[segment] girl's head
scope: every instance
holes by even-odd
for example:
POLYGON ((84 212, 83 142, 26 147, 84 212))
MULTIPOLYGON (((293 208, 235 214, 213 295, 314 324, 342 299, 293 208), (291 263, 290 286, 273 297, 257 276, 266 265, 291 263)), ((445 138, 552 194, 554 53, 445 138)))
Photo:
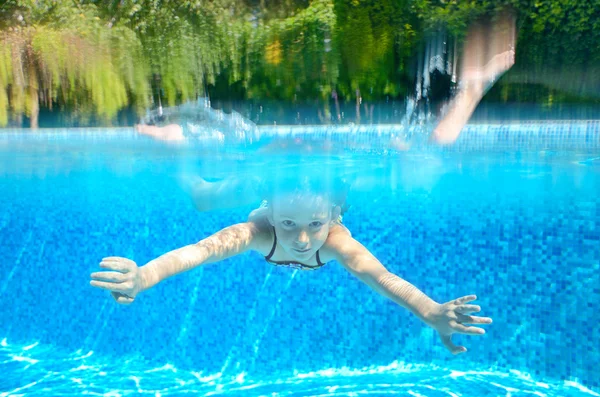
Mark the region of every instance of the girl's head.
POLYGON ((294 187, 284 186, 274 194, 270 195, 268 218, 276 233, 279 244, 288 254, 301 261, 311 258, 323 245, 327 239, 331 225, 339 218, 341 209, 339 200, 335 199, 338 195, 321 185, 304 181, 294 187))

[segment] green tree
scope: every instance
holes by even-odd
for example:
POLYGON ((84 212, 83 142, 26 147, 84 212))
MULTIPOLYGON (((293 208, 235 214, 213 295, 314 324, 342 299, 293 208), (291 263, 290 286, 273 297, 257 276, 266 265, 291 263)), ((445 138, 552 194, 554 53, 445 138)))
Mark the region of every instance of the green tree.
POLYGON ((85 113, 94 113, 107 122, 113 118, 119 110, 131 103, 136 104, 140 109, 146 107, 148 95, 147 72, 141 46, 135 34, 125 27, 108 27, 102 23, 94 5, 53 1, 48 0, 30 1, 14 1, 4 6, 2 12, 13 16, 13 20, 4 27, 0 34, 0 40, 4 49, 0 62, 0 125, 6 125, 8 108, 18 120, 23 114, 29 117, 31 127, 36 129, 40 103, 50 108, 56 103, 65 108, 76 109, 85 113))

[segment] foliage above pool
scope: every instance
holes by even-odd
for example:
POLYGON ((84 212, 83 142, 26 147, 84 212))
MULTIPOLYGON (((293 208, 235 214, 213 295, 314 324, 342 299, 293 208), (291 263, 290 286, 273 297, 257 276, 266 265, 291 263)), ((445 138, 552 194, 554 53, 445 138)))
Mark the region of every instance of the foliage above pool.
POLYGON ((518 16, 519 35, 516 66, 490 95, 496 99, 558 102, 572 100, 568 93, 594 97, 599 90, 600 33, 599 0, 583 2, 557 0, 542 2, 530 0, 477 1, 389 0, 281 0, 268 2, 249 0, 152 1, 148 0, 101 1, 7 0, 0 7, 0 126, 7 125, 10 116, 18 123, 22 115, 30 117, 32 126, 36 126, 39 107, 75 111, 80 118, 95 116, 108 123, 121 109, 132 106, 139 111, 159 96, 170 105, 211 92, 213 96, 242 99, 265 98, 288 100, 311 99, 325 100, 333 94, 343 99, 354 100, 359 96, 366 101, 403 96, 413 91, 412 63, 430 35, 443 31, 459 43, 469 23, 476 19, 510 7, 518 16), (524 82, 540 84, 524 92, 520 85, 524 82), (561 68, 568 63, 568 73, 561 68))

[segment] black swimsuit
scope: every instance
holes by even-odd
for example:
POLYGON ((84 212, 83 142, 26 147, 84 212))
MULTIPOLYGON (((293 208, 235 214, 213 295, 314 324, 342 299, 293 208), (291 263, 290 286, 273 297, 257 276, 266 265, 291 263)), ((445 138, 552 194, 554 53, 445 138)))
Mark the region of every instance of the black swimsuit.
POLYGON ((326 264, 320 261, 319 251, 316 252, 316 256, 317 266, 312 266, 306 265, 302 263, 293 261, 275 261, 271 260, 276 248, 277 244, 277 237, 275 232, 275 228, 273 228, 274 242, 271 250, 265 258, 266 261, 274 265, 290 267, 295 269, 306 270, 315 270, 325 265, 326 264))

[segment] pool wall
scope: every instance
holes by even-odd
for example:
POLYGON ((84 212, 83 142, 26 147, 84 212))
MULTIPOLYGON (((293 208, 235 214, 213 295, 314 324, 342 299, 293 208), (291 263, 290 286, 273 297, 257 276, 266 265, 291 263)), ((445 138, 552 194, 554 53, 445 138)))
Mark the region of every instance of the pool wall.
MULTIPOLYGON (((130 306, 116 305, 106 292, 89 287, 89 277, 103 256, 126 256, 141 264, 169 250, 192 243, 232 223, 243 221, 251 208, 199 214, 172 181, 176 171, 168 155, 153 162, 120 160, 118 152, 110 158, 88 158, 85 152, 65 156, 75 167, 45 172, 3 174, 0 183, 0 242, 2 280, 0 284, 0 337, 16 343, 41 342, 118 358, 136 354, 153 363, 168 363, 209 373, 238 374, 242 372, 261 374, 389 364, 394 361, 438 363, 466 368, 498 367, 521 370, 542 377, 580 381, 588 387, 600 389, 600 194, 599 161, 590 155, 586 161, 559 166, 543 161, 521 173, 505 173, 502 164, 485 163, 437 176, 435 183, 399 188, 390 195, 373 193, 373 200, 353 206, 343 220, 355 237, 371 250, 389 270, 407 279, 439 302, 477 293, 484 315, 494 318, 484 337, 457 337, 470 351, 456 358, 447 353, 433 332, 406 311, 368 289, 334 262, 313 273, 272 267, 256 254, 248 254, 177 276, 144 293, 130 306)), ((555 140, 594 152, 599 147, 597 122, 586 122, 580 127, 557 131, 555 140)), ((480 134, 462 136, 460 145, 482 148, 480 134)), ((1 145, 4 169, 13 169, 7 137, 1 145)), ((507 142, 518 146, 522 141, 508 135, 507 142)))

